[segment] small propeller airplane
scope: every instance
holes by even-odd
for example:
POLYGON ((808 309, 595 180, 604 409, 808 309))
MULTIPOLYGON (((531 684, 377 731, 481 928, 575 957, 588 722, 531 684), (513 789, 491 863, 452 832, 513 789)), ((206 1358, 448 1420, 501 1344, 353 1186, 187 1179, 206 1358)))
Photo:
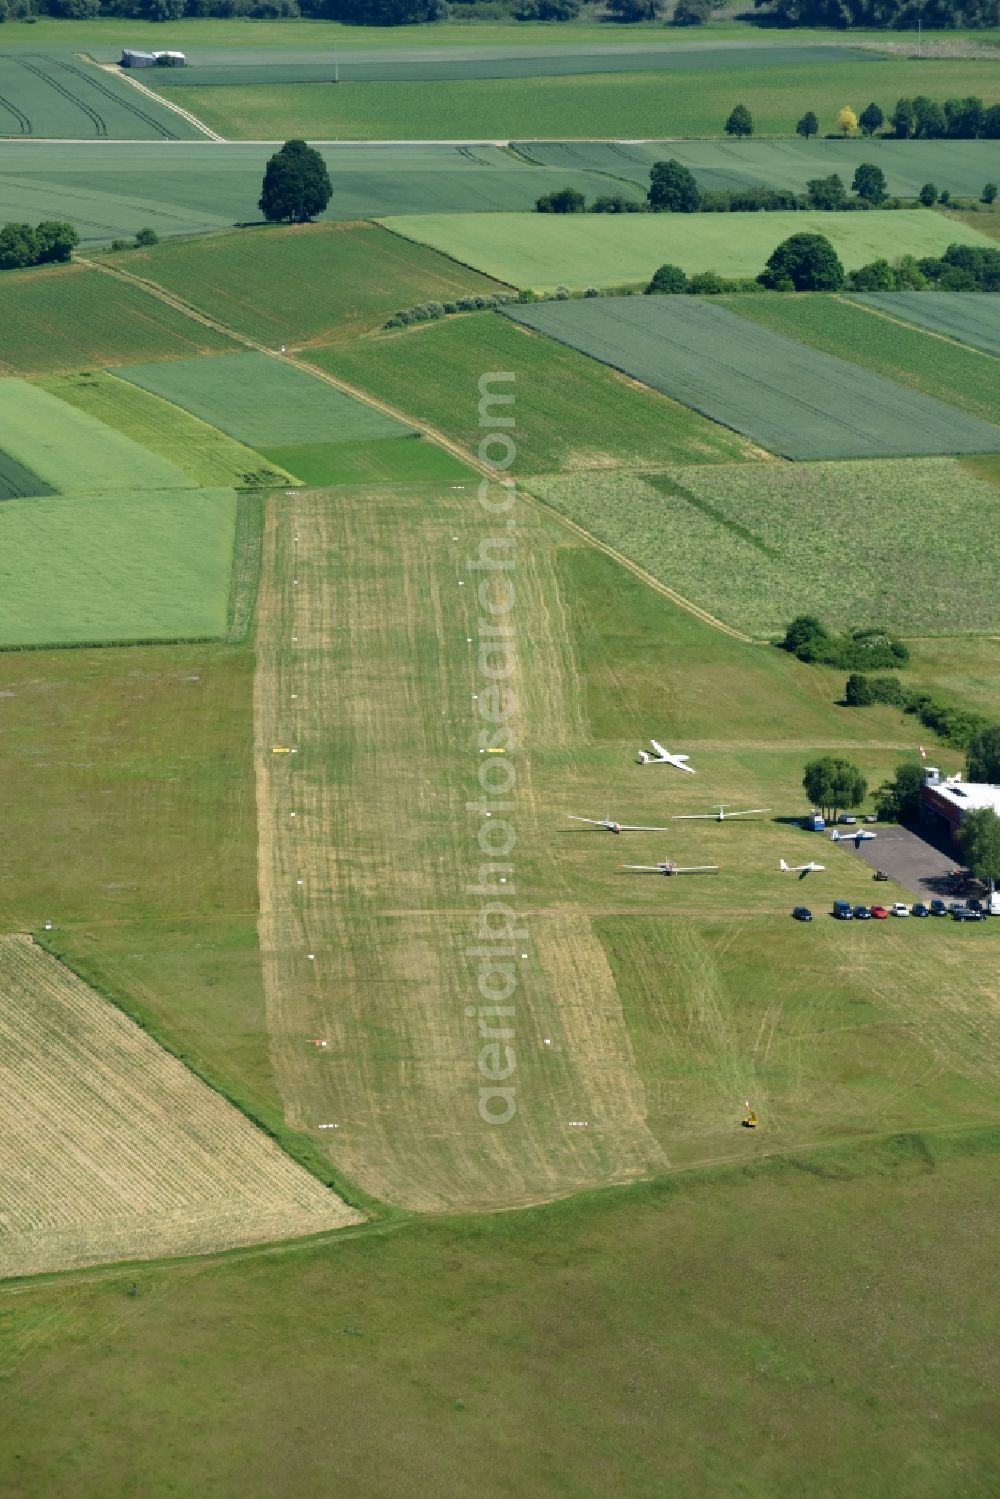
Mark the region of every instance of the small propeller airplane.
POLYGON ((675 754, 668 751, 655 739, 650 740, 654 753, 643 750, 639 752, 638 763, 642 765, 651 764, 669 764, 675 768, 693 774, 697 772, 687 763, 689 756, 681 754, 675 754))
POLYGON ((668 860, 654 865, 638 865, 628 864, 621 866, 624 870, 636 872, 652 872, 667 876, 704 872, 717 872, 720 866, 679 866, 674 861, 668 860))
POLYGON ((621 824, 609 818, 598 820, 567 814, 570 820, 578 821, 617 834, 628 831, 668 832, 668 827, 650 827, 635 825, 621 824))
POLYGON ((859 848, 862 842, 877 839, 878 833, 862 828, 858 828, 850 833, 843 834, 835 828, 831 834, 831 841, 835 843, 853 841, 856 848, 859 848))
POLYGON ((789 866, 784 859, 779 859, 780 872, 799 872, 800 879, 804 879, 810 872, 824 872, 825 866, 814 861, 798 866, 789 866))
POLYGON ((731 804, 717 804, 717 810, 710 814, 683 814, 674 816, 671 820, 711 820, 722 822, 728 818, 743 817, 770 812, 771 808, 761 808, 738 811, 727 811, 726 808, 731 804))

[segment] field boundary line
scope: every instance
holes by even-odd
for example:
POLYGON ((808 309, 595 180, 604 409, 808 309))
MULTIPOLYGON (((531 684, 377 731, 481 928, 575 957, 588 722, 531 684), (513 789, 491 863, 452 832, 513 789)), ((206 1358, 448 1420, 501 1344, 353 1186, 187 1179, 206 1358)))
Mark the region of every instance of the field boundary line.
POLYGON ((200 131, 209 139, 217 143, 226 143, 226 138, 214 131, 191 112, 159 95, 133 77, 126 71, 120 70, 116 64, 97 64, 101 71, 110 73, 131 86, 152 101, 166 108, 200 131))
MULTIPOLYGON (((463 446, 428 424, 296 355, 277 351, 209 316, 158 285, 121 267, 106 264, 77 255, 76 260, 106 274, 118 277, 204 325, 255 351, 297 367, 367 405, 411 426, 451 453, 483 477, 495 479, 495 471, 463 446)), ((520 491, 534 507, 616 562, 657 593, 704 623, 740 642, 753 645, 763 643, 722 621, 663 582, 617 549, 599 540, 584 528, 552 508, 525 486, 529 481, 517 481, 520 491)))
POLYGON ((967 344, 952 336, 908 321, 886 308, 858 301, 848 294, 835 293, 834 300, 848 306, 882 319, 910 331, 920 333, 990 360, 996 360, 997 356, 974 345, 967 344))

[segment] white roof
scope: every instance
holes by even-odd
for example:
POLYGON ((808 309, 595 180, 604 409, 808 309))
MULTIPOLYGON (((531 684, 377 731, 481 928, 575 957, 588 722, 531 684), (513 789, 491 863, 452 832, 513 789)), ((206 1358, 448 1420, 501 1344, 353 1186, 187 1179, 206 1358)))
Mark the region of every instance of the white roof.
POLYGON ((1000 816, 1000 786, 986 783, 976 783, 947 779, 929 785, 927 789, 933 791, 957 808, 963 811, 970 811, 988 808, 1000 816))

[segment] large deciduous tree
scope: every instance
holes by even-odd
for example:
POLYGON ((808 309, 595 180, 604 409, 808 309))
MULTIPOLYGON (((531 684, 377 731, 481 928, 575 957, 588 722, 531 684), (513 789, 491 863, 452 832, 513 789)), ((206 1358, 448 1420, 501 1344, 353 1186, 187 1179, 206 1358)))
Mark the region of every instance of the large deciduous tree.
POLYGON ((840 174, 834 173, 827 177, 808 180, 806 186, 810 206, 823 211, 835 211, 843 208, 847 200, 846 188, 840 174))
POLYGON ((860 769, 842 757, 826 756, 810 762, 804 767, 803 786, 811 802, 820 809, 828 820, 834 820, 841 810, 853 808, 861 805, 867 793, 867 782, 860 769))
POLYGON ((856 168, 852 184, 852 189, 862 201, 878 206, 885 201, 888 195, 884 173, 879 166, 869 163, 862 163, 856 168))
POLYGON ((268 160, 258 205, 268 222, 306 222, 324 210, 332 195, 332 187, 325 163, 320 153, 301 140, 290 140, 268 160))
POLYGON ((1000 818, 989 808, 982 808, 966 813, 957 834, 957 839, 967 867, 977 878, 990 883, 1000 882, 1000 818))
POLYGON ((882 126, 884 122, 884 114, 878 104, 872 102, 862 111, 858 121, 863 134, 867 137, 874 135, 882 126))
POLYGON ((1000 783, 1000 725, 979 730, 971 739, 967 747, 967 774, 969 781, 994 784, 1000 783))
POLYGON ((655 163, 650 172, 650 187, 646 196, 650 207, 653 211, 685 212, 696 212, 700 204, 700 193, 693 173, 678 160, 671 160, 655 163))
POLYGON ((844 269, 832 245, 823 235, 801 233, 792 236, 777 246, 767 261, 765 270, 757 278, 761 285, 776 290, 819 291, 838 291, 844 286, 844 269))
POLYGON ((737 104, 730 113, 724 127, 727 134, 739 138, 750 137, 753 133, 753 125, 751 113, 745 105, 737 104))
POLYGON ((818 134, 819 126, 818 118, 814 112, 809 109, 796 124, 796 133, 806 139, 818 134))
POLYGON ((894 780, 884 782, 875 790, 874 797, 877 814, 881 820, 902 823, 913 823, 918 820, 920 812, 920 789, 923 782, 923 768, 918 762, 905 762, 898 765, 894 780))

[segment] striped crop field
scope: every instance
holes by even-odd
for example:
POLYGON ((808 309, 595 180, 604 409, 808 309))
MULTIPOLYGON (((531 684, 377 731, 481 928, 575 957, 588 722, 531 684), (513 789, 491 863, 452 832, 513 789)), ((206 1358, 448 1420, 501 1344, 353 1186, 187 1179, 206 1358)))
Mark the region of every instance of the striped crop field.
POLYGON ((203 134, 174 111, 133 89, 125 80, 71 53, 34 53, 24 50, 0 55, 0 134, 16 137, 53 137, 71 139, 179 140, 203 138, 203 134))
POLYGON ((211 360, 179 361, 118 369, 115 374, 173 402, 242 442, 253 442, 263 447, 293 447, 297 445, 401 436, 412 430, 388 415, 368 406, 288 362, 253 350, 211 360))
POLYGON ((728 190, 760 185, 803 194, 810 179, 838 172, 849 189, 858 164, 875 163, 883 170, 890 195, 915 199, 924 183, 931 180, 956 196, 979 196, 983 185, 996 170, 996 144, 988 140, 892 140, 877 138, 820 139, 808 140, 794 137, 785 139, 632 141, 519 141, 513 148, 520 157, 550 170, 561 168, 567 174, 605 173, 646 190, 653 163, 676 158, 693 172, 701 190, 728 190))
POLYGON ((237 501, 232 489, 183 489, 144 491, 137 486, 131 490, 8 500, 0 506, 0 648, 68 644, 226 638, 237 501))
POLYGON ((207 487, 273 487, 298 482, 283 468, 186 411, 178 405, 154 395, 139 386, 105 371, 68 375, 41 377, 36 383, 51 394, 134 441, 180 468, 195 485, 207 487))
POLYGON ((338 1228, 359 1220, 360 1215, 296 1164, 242 1115, 81 980, 25 937, 4 937, 0 947, 0 1277, 20 1276, 108 1261, 197 1253, 338 1228))
POLYGON ((889 315, 996 357, 1000 357, 1000 294, 941 292, 899 292, 889 293, 856 294, 850 299, 866 307, 873 307, 889 315))
POLYGON ((0 379, 0 447, 61 493, 162 490, 192 487, 193 482, 180 467, 85 412, 68 404, 50 392, 18 378, 0 379))
POLYGON ((597 298, 510 308, 509 314, 514 321, 549 335, 661 391, 787 458, 824 459, 1000 452, 1000 427, 756 324, 702 298, 675 296, 597 298))
POLYGON ((1000 546, 995 529, 974 520, 996 509, 998 489, 956 459, 678 467, 658 475, 596 475, 531 479, 531 492, 725 622, 761 639, 779 634, 796 613, 815 613, 834 628, 886 626, 909 635, 989 634, 1000 629, 1000 610, 995 581, 1000 569, 1000 546))
MULTIPOLYGON (((91 369, 127 360, 184 357, 234 348, 233 340, 150 297, 135 286, 91 268, 75 265, 5 273, 0 278, 0 374, 24 374, 91 369)), ((0 214, 0 219, 74 218, 59 202, 25 206, 18 194, 15 203, 0 214)), ((11 178, 0 173, 0 205, 11 178)), ((29 152, 20 149, 20 160, 45 148, 31 147, 29 152)))
POLYGON ((690 274, 711 269, 728 277, 753 277, 760 273, 774 248, 793 233, 822 233, 833 245, 848 271, 881 257, 891 260, 906 253, 919 257, 941 255, 951 242, 990 246, 991 240, 972 228, 928 212, 829 213, 798 211, 775 213, 599 215, 586 219, 584 234, 575 215, 457 214, 412 215, 385 219, 384 225, 511 285, 548 292, 563 284, 571 290, 646 284, 659 265, 669 261, 690 274))

